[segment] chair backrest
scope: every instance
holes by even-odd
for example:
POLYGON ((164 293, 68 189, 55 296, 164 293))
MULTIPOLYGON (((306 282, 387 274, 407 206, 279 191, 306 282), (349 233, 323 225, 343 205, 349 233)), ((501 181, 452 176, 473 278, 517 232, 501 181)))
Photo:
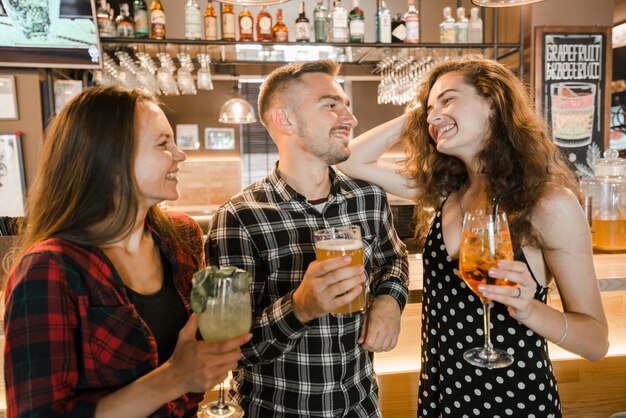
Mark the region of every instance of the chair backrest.
POLYGON ((0 279, 5 275, 4 260, 6 255, 13 247, 17 242, 17 236, 0 236, 0 279))

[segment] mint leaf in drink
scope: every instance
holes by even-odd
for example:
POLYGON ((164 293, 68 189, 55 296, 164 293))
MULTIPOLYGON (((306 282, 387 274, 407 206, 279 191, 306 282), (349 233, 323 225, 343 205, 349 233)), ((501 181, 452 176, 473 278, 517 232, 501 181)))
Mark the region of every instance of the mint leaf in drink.
POLYGON ((252 282, 252 278, 250 274, 244 270, 231 266, 215 267, 217 266, 207 266, 207 267, 195 273, 193 277, 193 285, 190 297, 192 311, 199 314, 205 311, 208 299, 218 296, 219 282, 225 280, 229 282, 227 285, 235 292, 240 293, 249 291, 249 287, 252 282))

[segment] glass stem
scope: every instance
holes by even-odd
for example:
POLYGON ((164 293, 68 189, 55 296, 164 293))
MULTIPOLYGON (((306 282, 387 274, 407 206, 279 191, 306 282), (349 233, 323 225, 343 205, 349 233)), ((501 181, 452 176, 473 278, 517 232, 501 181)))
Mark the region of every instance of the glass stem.
POLYGON ((490 314, 491 302, 486 300, 483 304, 484 313, 483 317, 484 321, 484 335, 485 339, 484 343, 484 347, 490 356, 493 352, 493 346, 491 342, 490 333, 490 314))
POLYGON ((218 393, 218 397, 217 401, 211 405, 209 409, 209 414, 206 416, 213 417, 220 417, 224 416, 233 417, 239 417, 243 415, 233 415, 234 412, 236 412, 231 405, 225 401, 225 396, 224 383, 221 383, 219 387, 218 393))
POLYGON ((217 407, 221 409, 223 409, 227 408, 227 406, 225 400, 225 393, 224 384, 220 382, 220 385, 218 393, 218 400, 217 407))

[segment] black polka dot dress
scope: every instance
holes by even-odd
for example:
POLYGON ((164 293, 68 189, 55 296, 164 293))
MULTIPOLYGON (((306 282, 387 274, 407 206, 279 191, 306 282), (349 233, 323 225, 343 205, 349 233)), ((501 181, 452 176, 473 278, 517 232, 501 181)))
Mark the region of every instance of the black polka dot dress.
MULTIPOLYGON (((423 256, 424 280, 422 313, 421 358, 420 384, 418 402, 418 417, 534 417, 538 418, 561 417, 560 401, 545 339, 510 317, 505 306, 496 302, 491 309, 492 341, 495 347, 508 351, 515 359, 513 364, 505 368, 491 370, 470 365, 463 358, 463 353, 470 348, 482 346, 484 342, 482 302, 458 276, 458 260, 452 260, 446 250, 442 236, 440 208, 426 240, 423 256)), ((548 290, 538 285, 535 298, 545 303, 548 290)), ((520 261, 526 261, 522 255, 520 261)))

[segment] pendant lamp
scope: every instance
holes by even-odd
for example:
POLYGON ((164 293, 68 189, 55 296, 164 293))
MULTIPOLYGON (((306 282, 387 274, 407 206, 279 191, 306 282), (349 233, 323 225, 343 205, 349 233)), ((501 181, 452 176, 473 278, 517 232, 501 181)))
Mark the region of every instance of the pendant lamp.
POLYGON ((477 6, 486 7, 511 7, 524 5, 539 2, 544 0, 471 0, 471 3, 477 6))
POLYGON ((231 94, 233 97, 225 102, 220 109, 219 118, 219 122, 226 124, 247 124, 254 123, 257 121, 254 110, 251 104, 241 96, 240 90, 237 82, 236 83, 231 94))
POLYGON ((277 4, 284 3, 291 0, 213 0, 221 3, 226 3, 234 5, 251 6, 264 6, 273 5, 277 4))

